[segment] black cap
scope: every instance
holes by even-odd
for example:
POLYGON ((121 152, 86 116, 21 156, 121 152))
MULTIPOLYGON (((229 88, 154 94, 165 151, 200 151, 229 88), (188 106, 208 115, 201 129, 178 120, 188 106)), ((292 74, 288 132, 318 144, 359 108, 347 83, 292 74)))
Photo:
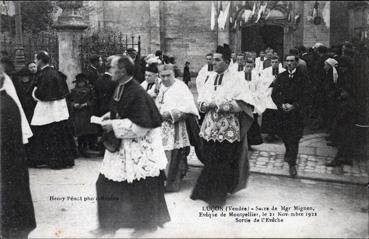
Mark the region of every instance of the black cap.
POLYGON ((72 83, 74 83, 84 81, 86 82, 87 81, 87 77, 84 73, 81 73, 77 74, 75 78, 77 80, 72 81, 72 83))
POLYGON ((146 66, 145 71, 146 71, 154 73, 158 73, 158 68, 156 63, 152 63, 154 64, 150 64, 146 66))
POLYGON ((36 60, 40 60, 46 64, 50 62, 50 55, 45 51, 40 51, 42 52, 38 53, 36 58, 38 59, 36 60))
POLYGON ((224 59, 229 61, 231 57, 231 49, 230 49, 228 44, 224 44, 223 46, 218 46, 216 50, 216 53, 218 53, 222 54, 223 58, 224 59))

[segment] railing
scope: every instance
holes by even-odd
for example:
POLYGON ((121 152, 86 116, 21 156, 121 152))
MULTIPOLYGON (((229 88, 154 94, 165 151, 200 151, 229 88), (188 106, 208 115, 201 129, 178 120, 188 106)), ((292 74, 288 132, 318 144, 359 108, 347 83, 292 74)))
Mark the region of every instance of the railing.
MULTIPOLYGON (((35 34, 27 33, 23 33, 23 43, 25 59, 26 63, 35 60, 35 56, 39 51, 44 50, 50 54, 51 58, 51 64, 58 68, 58 53, 59 55, 58 46, 58 40, 56 32, 40 32, 42 33, 35 34)), ((6 51, 9 55, 11 59, 15 59, 15 54, 16 46, 15 39, 4 34, 0 36, 0 41, 1 51, 6 51)))
POLYGON ((105 59, 109 56, 114 55, 120 55, 124 53, 127 49, 132 48, 136 49, 138 53, 138 56, 140 56, 141 50, 141 40, 140 36, 138 36, 123 34, 121 32, 107 31, 102 32, 96 32, 91 35, 87 36, 85 35, 81 37, 81 62, 82 70, 85 70, 89 64, 89 60, 90 56, 95 55, 99 55, 105 59))

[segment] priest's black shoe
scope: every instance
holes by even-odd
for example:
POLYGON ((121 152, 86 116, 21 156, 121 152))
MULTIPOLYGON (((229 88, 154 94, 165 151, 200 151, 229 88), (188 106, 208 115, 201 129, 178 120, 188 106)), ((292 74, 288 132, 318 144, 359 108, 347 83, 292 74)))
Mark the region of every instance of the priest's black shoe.
POLYGON ((296 166, 291 166, 290 164, 289 169, 289 173, 291 177, 296 177, 297 173, 296 166))

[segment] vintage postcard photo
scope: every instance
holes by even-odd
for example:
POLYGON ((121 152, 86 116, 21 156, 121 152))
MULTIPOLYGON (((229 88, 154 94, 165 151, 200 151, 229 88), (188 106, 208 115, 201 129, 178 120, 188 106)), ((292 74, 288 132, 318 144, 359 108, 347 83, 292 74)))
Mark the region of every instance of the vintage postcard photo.
POLYGON ((368 238, 369 80, 369 1, 45 1, 0 1, 0 79, 1 239, 47 238, 368 238))

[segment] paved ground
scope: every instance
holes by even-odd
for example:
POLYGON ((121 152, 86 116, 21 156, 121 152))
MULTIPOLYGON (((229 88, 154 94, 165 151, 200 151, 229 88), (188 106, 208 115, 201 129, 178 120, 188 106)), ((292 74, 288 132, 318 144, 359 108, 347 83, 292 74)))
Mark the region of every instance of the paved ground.
MULTIPOLYGON (((236 217, 232 216, 226 212, 227 217, 219 218, 220 210, 217 218, 199 217, 199 212, 206 213, 206 204, 201 201, 192 201, 189 197, 196 179, 201 169, 197 167, 190 167, 190 171, 183 182, 181 192, 166 194, 166 199, 171 216, 171 222, 167 223, 164 228, 144 236, 157 238, 192 237, 292 237, 329 237, 368 238, 368 192, 366 186, 347 184, 332 183, 267 175, 251 174, 247 189, 230 196, 227 202, 227 206, 242 207, 250 207, 252 213, 259 213, 255 216, 237 218, 254 220, 264 213, 255 208, 276 206, 275 214, 282 213, 281 206, 304 206, 314 208, 309 211, 303 211, 300 216, 274 216, 284 222, 236 222, 236 217)), ((30 180, 38 227, 30 234, 30 238, 94 238, 90 231, 96 228, 97 224, 96 211, 96 200, 83 201, 86 197, 95 198, 95 184, 101 159, 78 159, 74 168, 62 170, 36 169, 30 169, 30 180), (67 199, 63 201, 53 199, 49 197, 82 197, 82 201, 67 199)), ((125 238, 131 236, 132 230, 122 229, 116 233, 115 238, 125 238)))
MULTIPOLYGON (((290 237, 329 237, 368 238, 368 174, 367 161, 355 161, 353 166, 328 168, 323 165, 336 155, 336 148, 326 146, 324 133, 306 133, 300 142, 300 146, 298 162, 298 176, 295 180, 288 177, 288 165, 283 161, 284 147, 282 142, 253 146, 255 150, 250 153, 251 174, 247 189, 230 196, 227 202, 227 206, 251 208, 249 216, 235 218, 227 213, 225 218, 219 217, 220 211, 214 212, 206 211, 206 204, 200 201, 192 201, 189 197, 202 167, 192 149, 189 157, 190 171, 183 182, 181 192, 166 194, 166 199, 172 220, 164 228, 144 236, 157 238, 174 237, 290 237), (277 216, 278 220, 285 220, 281 222, 253 222, 254 218, 260 218, 262 211, 256 211, 256 207, 269 207, 268 214, 274 205, 277 209, 276 213, 287 213, 280 210, 282 205, 292 207, 288 216, 277 216), (292 216, 293 206, 301 206, 312 207, 313 211, 303 211, 300 216, 292 216), (218 218, 199 217, 200 211, 204 215, 218 213, 218 218), (235 222, 239 219, 251 220, 251 222, 235 222), (253 218, 254 213, 259 214, 253 218)), ((30 238, 94 238, 90 231, 97 227, 95 191, 95 184, 101 159, 96 157, 88 159, 78 159, 74 168, 62 170, 38 169, 30 169, 30 184, 36 212, 37 228, 30 234, 30 238), (59 197, 65 197, 65 201, 55 200, 59 197)), ((125 238, 131 236, 132 230, 119 230, 114 238, 125 238)))
MULTIPOLYGON (((368 184, 368 160, 363 160, 359 161, 355 159, 353 166, 326 167, 325 164, 333 159, 337 151, 334 147, 326 146, 326 142, 325 138, 326 134, 320 133, 305 135, 300 141, 297 170, 299 178, 311 179, 346 183, 361 184, 368 184)), ((253 146, 254 151, 250 151, 249 157, 250 161, 251 172, 272 175, 289 176, 288 164, 284 162, 284 155, 285 149, 283 143, 280 141, 272 143, 264 143, 257 146, 253 146)), ((189 161, 190 165, 202 167, 202 165, 192 150, 190 154, 189 161)))

